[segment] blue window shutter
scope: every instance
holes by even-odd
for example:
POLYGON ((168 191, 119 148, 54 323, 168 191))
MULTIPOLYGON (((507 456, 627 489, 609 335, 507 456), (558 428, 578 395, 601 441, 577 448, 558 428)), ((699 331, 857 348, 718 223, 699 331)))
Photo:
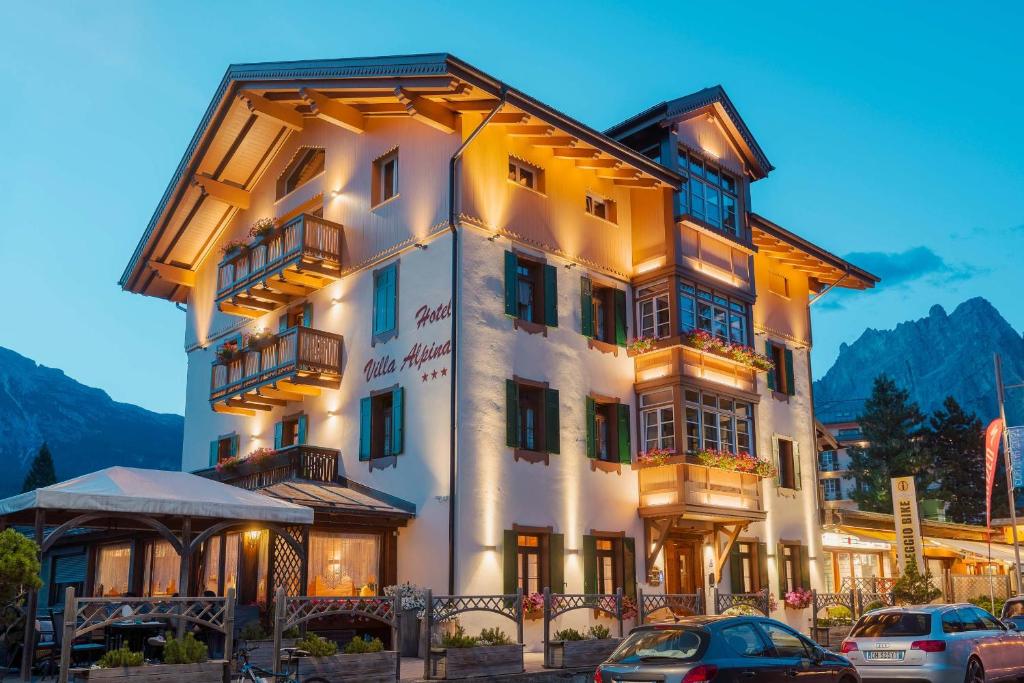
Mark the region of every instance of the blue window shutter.
POLYGON ((616 345, 624 347, 627 343, 626 293, 623 290, 617 289, 614 292, 614 309, 615 325, 616 345))
POLYGON ((283 422, 276 422, 274 428, 274 448, 278 449, 282 448, 283 442, 283 422))
POLYGON ((307 440, 308 422, 308 417, 305 415, 299 415, 297 422, 297 443, 300 445, 306 444, 307 440))
POLYGON ((384 330, 384 317, 385 313, 384 296, 384 272, 376 272, 373 281, 374 286, 373 299, 373 321, 372 330, 374 335, 381 334, 384 330))
POLYGON ((209 467, 213 467, 217 464, 218 460, 219 450, 219 440, 214 440, 210 442, 209 461, 209 467))
POLYGON ((238 455, 239 440, 239 436, 236 434, 232 434, 230 438, 230 454, 232 458, 238 455))
POLYGON ((518 311, 517 304, 517 270, 518 260, 515 254, 511 251, 505 251, 504 263, 505 281, 505 314, 515 317, 518 311))
POLYGON ((592 338, 594 334, 593 305, 592 296, 592 284, 590 278, 586 276, 581 276, 581 296, 580 300, 581 308, 581 333, 586 337, 592 338))
POLYGON ((544 426, 546 446, 546 451, 550 453, 560 453, 559 394, 558 390, 550 389, 545 389, 545 422, 544 426))
POLYGON ((392 391, 392 445, 391 452, 394 456, 403 453, 404 429, 404 387, 398 387, 392 391))
POLYGON ((388 267, 385 275, 386 283, 385 293, 386 297, 385 303, 386 319, 385 317, 386 331, 390 331, 395 329, 396 323, 397 285, 397 264, 388 267))
POLYGON ((369 397, 365 397, 360 400, 360 424, 359 447, 359 460, 364 461, 370 460, 371 440, 371 425, 372 399, 369 397))
POLYGON ((544 265, 544 292, 545 324, 551 327, 557 327, 558 323, 557 296, 557 267, 553 265, 544 265))
POLYGON ((311 303, 307 303, 304 305, 303 314, 302 325, 306 327, 312 327, 313 308, 311 303))
POLYGON ((279 318, 279 332, 285 331, 288 327, 288 320, 287 315, 281 315, 279 318))

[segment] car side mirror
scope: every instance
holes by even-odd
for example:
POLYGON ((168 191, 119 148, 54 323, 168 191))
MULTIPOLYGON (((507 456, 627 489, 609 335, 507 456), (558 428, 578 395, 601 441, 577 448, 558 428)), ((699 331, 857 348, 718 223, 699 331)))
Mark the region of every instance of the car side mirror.
POLYGON ((1012 631, 1019 631, 1020 629, 1019 625, 1013 621, 1004 621, 1006 622, 1001 622, 1006 629, 1012 631))
POLYGON ((825 649, 820 646, 816 645, 812 651, 811 657, 814 664, 819 664, 826 659, 827 653, 825 649))

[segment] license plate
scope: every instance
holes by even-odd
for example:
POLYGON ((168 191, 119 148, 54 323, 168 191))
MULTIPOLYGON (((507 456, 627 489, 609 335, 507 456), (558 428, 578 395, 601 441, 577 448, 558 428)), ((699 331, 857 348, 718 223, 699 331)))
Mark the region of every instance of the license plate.
POLYGON ((904 659, 904 651, 892 650, 868 650, 864 652, 865 660, 894 660, 899 661, 904 659))

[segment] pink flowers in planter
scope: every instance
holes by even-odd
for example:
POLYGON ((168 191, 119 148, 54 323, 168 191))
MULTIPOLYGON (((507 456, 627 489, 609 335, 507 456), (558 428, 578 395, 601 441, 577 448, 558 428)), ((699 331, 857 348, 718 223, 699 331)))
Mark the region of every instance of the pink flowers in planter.
POLYGON ((676 451, 672 449, 655 448, 639 454, 637 460, 637 464, 648 466, 658 466, 666 464, 667 460, 671 457, 676 455, 676 451))
POLYGON ((538 592, 523 595, 523 615, 526 620, 535 620, 543 618, 544 614, 544 598, 542 594, 538 592))
POLYGON ((630 340, 627 345, 627 355, 639 355, 647 353, 654 349, 655 339, 651 337, 643 336, 630 340))
POLYGON ((220 473, 234 471, 240 465, 243 460, 243 458, 239 456, 231 456, 233 457, 226 458, 220 461, 216 465, 216 471, 220 473))
POLYGON ((271 459, 276 455, 277 451, 271 448, 263 447, 255 449, 249 453, 245 460, 258 465, 262 465, 271 459))
POLYGON ((734 452, 710 449, 702 449, 694 455, 699 464, 720 469, 754 474, 764 478, 775 476, 776 472, 774 465, 767 461, 758 458, 744 451, 734 452))
POLYGON ((759 353, 749 346, 727 342, 703 330, 695 330, 682 336, 683 345, 726 358, 760 371, 771 371, 774 367, 773 361, 764 354, 759 353))
POLYGON ((784 601, 787 607, 795 609, 803 609, 811 605, 813 596, 811 591, 801 587, 797 587, 785 594, 784 601))

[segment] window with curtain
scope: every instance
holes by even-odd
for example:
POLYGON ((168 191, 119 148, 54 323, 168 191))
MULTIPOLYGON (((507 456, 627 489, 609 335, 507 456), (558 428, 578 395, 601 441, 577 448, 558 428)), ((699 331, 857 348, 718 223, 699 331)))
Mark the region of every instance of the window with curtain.
POLYGON ((235 532, 227 534, 225 542, 225 567, 224 572, 225 576, 224 587, 225 594, 229 588, 238 589, 239 553, 240 533, 235 532))
POLYGON ((143 583, 143 596, 170 596, 179 592, 178 584, 180 565, 179 555, 168 541, 160 540, 145 544, 143 583))
POLYGON ((129 574, 131 563, 131 545, 127 543, 100 546, 97 550, 93 594, 98 597, 116 597, 121 596, 129 590, 129 574))
POLYGON ((207 541, 204 546, 202 586, 203 590, 207 590, 219 595, 219 580, 221 545, 221 537, 215 536, 207 541))
POLYGON ((308 594, 312 596, 341 596, 374 595, 378 594, 378 586, 380 551, 380 537, 376 535, 318 531, 310 533, 309 556, 309 575, 308 594))

